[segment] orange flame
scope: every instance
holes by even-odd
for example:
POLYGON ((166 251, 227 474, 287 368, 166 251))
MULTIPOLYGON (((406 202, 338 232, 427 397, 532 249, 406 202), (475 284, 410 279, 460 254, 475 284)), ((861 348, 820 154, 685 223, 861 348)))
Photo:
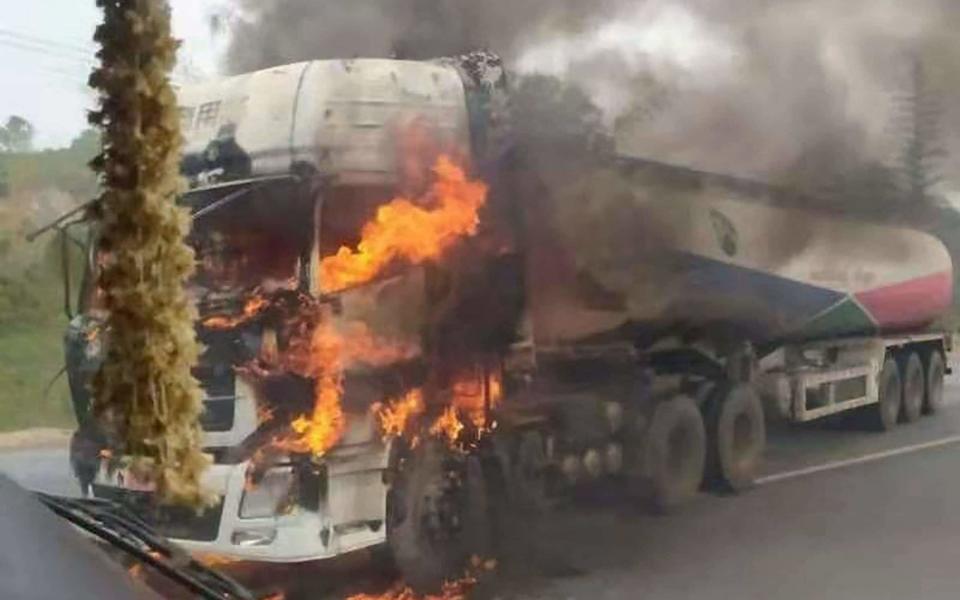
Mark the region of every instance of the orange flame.
POLYGON ((418 595, 409 587, 400 582, 395 584, 385 592, 380 594, 356 594, 348 597, 347 600, 466 600, 471 592, 479 583, 484 571, 493 571, 497 565, 496 560, 484 560, 476 556, 471 559, 471 564, 465 575, 461 579, 443 583, 439 594, 418 595))
MULTIPOLYGON (((457 446, 463 431, 471 424, 478 437, 489 432, 496 424, 488 422, 488 400, 490 409, 495 408, 502 399, 502 378, 499 372, 487 374, 486 389, 482 373, 475 369, 460 376, 451 387, 451 402, 431 424, 428 430, 429 434, 443 439, 452 447, 457 446)), ((416 388, 406 393, 403 397, 384 403, 375 404, 372 408, 384 438, 407 435, 415 446, 419 435, 411 431, 410 424, 412 419, 425 413, 426 409, 422 389, 416 388)))
POLYGON ((415 349, 375 337, 363 323, 349 323, 340 330, 333 327, 325 318, 314 329, 309 345, 303 352, 288 357, 295 371, 315 379, 314 408, 312 414, 301 416, 292 423, 292 427, 299 437, 295 440, 282 444, 290 451, 309 452, 317 456, 323 455, 338 442, 345 428, 345 417, 340 403, 344 371, 352 365, 361 364, 376 366, 388 364, 413 355, 415 349))
MULTIPOLYGON (((365 225, 356 251, 342 246, 335 255, 323 258, 318 266, 323 289, 327 294, 370 281, 399 259, 415 265, 437 258, 461 238, 476 234, 479 224, 479 211, 487 199, 487 185, 468 179, 464 170, 448 157, 440 155, 433 168, 435 180, 427 194, 416 201, 400 197, 379 208, 374 219, 365 225)), ((373 335, 363 323, 355 322, 335 325, 328 308, 314 302, 302 305, 289 346, 281 354, 273 341, 265 338, 260 358, 262 362, 314 380, 314 405, 311 413, 299 416, 290 424, 296 436, 272 441, 273 449, 323 456, 339 441, 346 427, 346 417, 341 406, 344 372, 354 365, 383 366, 414 355, 415 349, 389 342, 373 335)), ((247 302, 242 315, 235 317, 214 316, 203 321, 206 327, 212 329, 235 327, 259 315, 271 304, 262 288, 247 302)), ((451 440, 463 428, 454 409, 437 427, 451 440)), ((389 413, 381 423, 385 431, 394 431, 405 426, 409 414, 389 413)), ((407 395, 405 412, 418 405, 415 396, 407 395)), ((259 366, 251 365, 246 371, 255 375, 259 366)))
POLYGON ((502 399, 502 380, 498 371, 488 374, 485 382, 482 374, 472 372, 462 376, 455 381, 452 387, 452 405, 465 415, 478 430, 483 431, 489 428, 487 411, 489 399, 489 409, 495 408, 502 399))
POLYGON ((241 313, 235 316, 221 315, 214 315, 202 320, 202 326, 209 330, 226 330, 236 328, 261 315, 272 303, 270 299, 271 295, 281 291, 295 291, 298 286, 298 278, 291 278, 281 281, 268 281, 253 291, 251 297, 247 299, 241 313))
POLYGON ((453 582, 448 582, 444 584, 439 594, 432 594, 424 596, 419 595, 410 588, 399 582, 382 594, 358 594, 350 596, 347 600, 466 600, 470 590, 477 584, 476 579, 471 577, 453 582))
POLYGON ((258 424, 262 424, 266 423, 272 419, 274 415, 274 411, 273 407, 267 405, 259 401, 256 406, 256 410, 257 420, 258 424))
MULTIPOLYGON (((128 567, 127 571, 130 576, 134 578, 142 578, 144 575, 144 563, 137 562, 128 567)), ((151 549, 148 553, 154 560, 160 560, 164 558, 164 555, 159 552, 151 549)))
POLYGON ((453 406, 448 406, 430 427, 429 432, 432 435, 445 438, 450 447, 455 446, 465 426, 461 421, 457 409, 453 406))
POLYGON ((269 364, 275 364, 279 359, 279 348, 276 330, 268 328, 263 331, 261 338, 260 356, 261 360, 269 364))
POLYGON ((302 437, 292 446, 297 449, 305 449, 317 456, 322 456, 339 441, 345 428, 345 418, 340 402, 342 391, 339 375, 321 377, 317 382, 316 401, 312 415, 301 416, 292 423, 292 427, 297 434, 302 437))
POLYGON ((398 400, 384 404, 377 404, 373 408, 379 424, 381 432, 384 437, 397 436, 402 436, 408 429, 411 419, 423 413, 425 408, 422 390, 416 387, 398 400))
POLYGON ((215 568, 222 567, 234 564, 238 562, 238 560, 224 555, 208 553, 198 553, 193 555, 193 558, 205 566, 211 568, 215 568))
POLYGON ((269 306, 269 302, 263 295, 254 295, 246 301, 245 305, 241 314, 237 316, 216 315, 203 320, 202 325, 206 328, 212 330, 223 330, 232 329, 256 317, 265 309, 269 306))
POLYGON ((404 260, 412 264, 419 264, 439 256, 461 238, 475 234, 479 224, 478 212, 486 201, 488 188, 481 182, 468 179, 464 171, 448 157, 440 155, 433 169, 436 179, 425 199, 437 205, 432 209, 421 208, 416 201, 400 197, 379 208, 374 220, 364 226, 361 240, 356 250, 341 246, 336 254, 323 259, 320 264, 321 283, 325 292, 335 292, 373 279, 395 260, 404 260))
POLYGON ((455 447, 460 441, 460 436, 469 422, 479 438, 491 431, 496 424, 488 421, 489 409, 495 408, 502 399, 502 379, 499 372, 489 373, 485 379, 476 369, 460 376, 453 382, 451 403, 429 428, 429 434, 444 438, 451 447, 455 447))

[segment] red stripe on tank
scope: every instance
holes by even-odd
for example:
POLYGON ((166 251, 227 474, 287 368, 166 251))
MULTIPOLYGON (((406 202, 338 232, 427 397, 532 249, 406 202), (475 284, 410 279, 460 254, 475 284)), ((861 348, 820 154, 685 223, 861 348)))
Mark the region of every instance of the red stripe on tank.
POLYGON ((925 325, 942 315, 950 306, 952 301, 953 281, 952 271, 947 271, 855 294, 857 300, 869 313, 881 329, 886 329, 925 325))

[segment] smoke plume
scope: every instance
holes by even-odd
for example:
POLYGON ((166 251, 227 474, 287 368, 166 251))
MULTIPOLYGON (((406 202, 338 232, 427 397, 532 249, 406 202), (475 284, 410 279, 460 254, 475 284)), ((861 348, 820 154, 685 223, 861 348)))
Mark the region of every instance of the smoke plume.
POLYGON ((604 111, 606 124, 617 133, 620 151, 704 169, 774 179, 813 155, 844 167, 895 160, 897 138, 894 97, 907 91, 910 55, 923 57, 945 108, 941 120, 942 136, 958 167, 960 161, 960 88, 960 46, 953 40, 960 23, 960 10, 953 0, 917 0, 908 3, 891 0, 526 0, 350 0, 235 0, 227 19, 234 37, 226 67, 234 73, 300 60, 364 56, 423 58, 485 47, 503 55, 516 73, 549 73, 582 86, 604 111))
POLYGON ((519 3, 506 0, 467 1, 463 0, 234 0, 233 7, 224 17, 233 32, 233 43, 228 55, 227 68, 234 73, 306 59, 401 56, 413 59, 429 58, 486 47, 508 57, 514 56, 531 40, 548 33, 576 30, 614 15, 619 1, 579 2, 572 0, 527 0, 519 3))

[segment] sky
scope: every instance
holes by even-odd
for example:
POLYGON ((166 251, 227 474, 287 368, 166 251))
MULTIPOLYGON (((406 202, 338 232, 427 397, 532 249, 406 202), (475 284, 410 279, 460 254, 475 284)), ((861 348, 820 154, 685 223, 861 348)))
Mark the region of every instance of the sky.
MULTIPOLYGON (((85 111, 94 106, 94 98, 85 83, 94 61, 95 46, 92 40, 93 32, 100 19, 100 13, 93 0, 0 0, 0 91, 0 120, 5 121, 11 115, 19 115, 33 123, 36 129, 35 146, 39 148, 63 147, 86 127, 85 111)), ((171 0, 175 34, 185 42, 180 52, 181 66, 176 76, 179 80, 215 76, 225 40, 219 39, 210 32, 208 15, 225 0, 171 0)))
MULTIPOLYGON (((94 0, 0 0, 0 124, 13 114, 25 118, 36 126, 35 146, 42 149, 67 146, 86 126, 85 112, 94 106, 95 98, 85 83, 94 62, 93 32, 101 17, 94 0)), ((683 71, 695 73, 697 81, 721 79, 724 73, 736 76, 741 65, 735 47, 692 14, 670 2, 639 4, 636 10, 598 28, 563 40, 535 44, 519 57, 517 68, 563 74, 574 56, 618 54, 624 67, 646 66, 659 76, 658 70, 667 69, 667 78, 683 71)), ((183 42, 176 82, 205 79, 217 75, 229 40, 211 31, 210 16, 236 3, 231 0, 171 0, 175 33, 183 42)), ((580 70, 596 100, 614 115, 630 100, 622 95, 622 86, 606 86, 603 71, 591 79, 591 63, 580 70)))

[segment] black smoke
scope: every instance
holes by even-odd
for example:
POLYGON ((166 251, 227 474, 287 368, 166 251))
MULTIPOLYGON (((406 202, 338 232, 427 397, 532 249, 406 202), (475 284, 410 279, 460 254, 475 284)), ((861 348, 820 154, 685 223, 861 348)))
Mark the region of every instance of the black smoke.
POLYGON ((902 127, 896 122, 896 97, 906 92, 911 56, 924 60, 942 97, 941 136, 950 155, 960 157, 960 92, 960 44, 955 44, 955 32, 960 30, 960 8, 954 0, 917 0, 909 2, 863 0, 235 0, 224 19, 233 35, 225 66, 229 72, 241 72, 300 60, 353 57, 392 57, 420 59, 485 47, 504 56, 514 73, 547 73, 581 86, 604 111, 606 128, 618 138, 619 151, 710 170, 788 182, 809 178, 804 169, 817 160, 855 173, 868 173, 879 164, 895 165, 902 127))

